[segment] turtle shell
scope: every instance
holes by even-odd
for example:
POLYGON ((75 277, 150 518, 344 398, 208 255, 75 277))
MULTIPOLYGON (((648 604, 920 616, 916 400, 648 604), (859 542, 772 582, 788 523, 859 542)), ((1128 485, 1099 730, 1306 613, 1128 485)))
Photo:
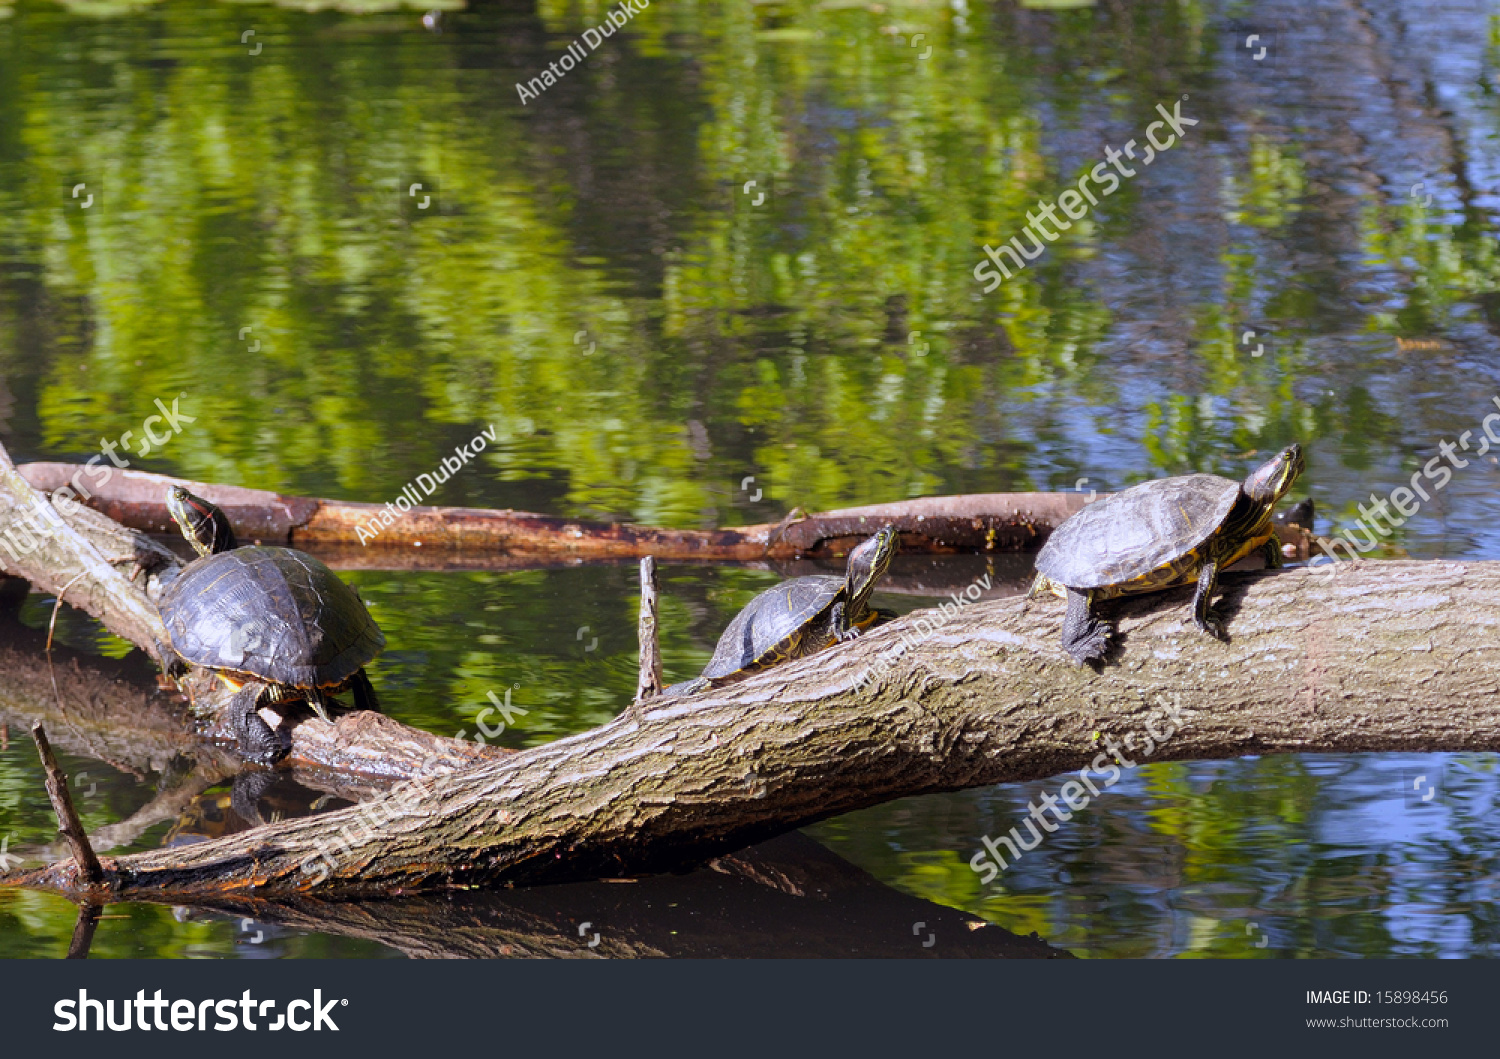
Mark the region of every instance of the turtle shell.
POLYGON ((341 686, 384 648, 386 639, 355 592, 320 561, 298 550, 254 545, 202 558, 186 566, 164 591, 159 608, 173 648, 188 664, 223 673, 251 677, 271 684, 305 690, 341 686))
POLYGON ((719 640, 713 657, 702 673, 703 679, 716 680, 766 664, 792 649, 846 591, 846 578, 832 575, 810 575, 786 581, 759 594, 733 619, 719 640))
POLYGON ((1037 556, 1036 569, 1053 581, 1072 588, 1089 589, 1126 585, 1191 557, 1220 529, 1241 494, 1240 483, 1215 475, 1195 474, 1146 482, 1089 504, 1057 527, 1037 556))

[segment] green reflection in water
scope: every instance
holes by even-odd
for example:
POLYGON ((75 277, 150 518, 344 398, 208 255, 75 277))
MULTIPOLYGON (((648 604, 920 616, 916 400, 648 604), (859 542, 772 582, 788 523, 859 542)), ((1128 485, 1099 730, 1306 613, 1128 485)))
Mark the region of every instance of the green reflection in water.
MULTIPOLYGON (((1334 196, 1316 155, 1331 120, 1238 104, 1209 4, 1190 2, 1020 12, 1007 7, 826 2, 654 4, 542 99, 520 107, 513 85, 536 73, 608 5, 543 1, 535 12, 454 12, 434 36, 410 12, 361 17, 237 5, 20 3, 0 21, 0 439, 24 455, 87 458, 178 396, 193 421, 141 466, 290 492, 384 501, 490 426, 497 442, 434 499, 686 526, 777 518, 795 503, 814 508, 947 491, 1073 486, 1080 475, 1114 473, 1113 485, 1167 471, 1244 472, 1251 454, 1295 439, 1320 449, 1309 489, 1342 467, 1360 480, 1410 476, 1414 447, 1478 421, 1465 410, 1476 363, 1446 337, 1492 305, 1500 274, 1487 211, 1430 207, 1369 177, 1334 196), (1018 234, 1032 211, 1188 89, 1206 117, 1199 135, 1111 197, 1016 278, 985 297, 970 275, 985 245, 1018 234)), ((1083 853, 994 897, 967 867, 976 839, 1015 817, 1004 790, 908 801, 819 825, 817 833, 894 884, 1091 954, 1251 953, 1278 900, 1277 947, 1308 953, 1411 951, 1378 914, 1412 895, 1393 879, 1430 860, 1457 887, 1485 845, 1480 813, 1461 820, 1449 847, 1337 849, 1302 829, 1343 779, 1285 759, 1218 767, 1158 765, 1073 831, 1083 853), (1288 892, 1251 899, 1264 859, 1274 858, 1288 892), (1158 902, 1165 889, 1190 908, 1176 918, 1158 902)), ((527 710, 499 741, 523 747, 596 725, 623 709, 635 682, 633 569, 624 567, 505 575, 353 575, 391 639, 372 673, 391 714, 437 732, 471 731, 491 691, 527 710)), ((696 674, 730 616, 774 576, 666 567, 662 616, 668 679, 696 674)), ((100 924, 99 952, 233 951, 235 924, 179 924, 157 908, 100 924)), ((71 908, 45 897, 0 895, 0 945, 52 955, 71 929, 71 908)), ((0 756, 0 814, 26 844, 49 841, 52 825, 24 745, 0 756)), ((115 820, 142 804, 146 788, 120 777, 88 822, 115 820)), ((58 625, 65 642, 119 655, 125 648, 66 610, 58 625)), ((1476 899, 1465 906, 1477 950, 1495 935, 1476 899)), ((1318 499, 1346 521, 1358 488, 1318 499)), ((31 600, 24 619, 43 628, 47 601, 31 600)))

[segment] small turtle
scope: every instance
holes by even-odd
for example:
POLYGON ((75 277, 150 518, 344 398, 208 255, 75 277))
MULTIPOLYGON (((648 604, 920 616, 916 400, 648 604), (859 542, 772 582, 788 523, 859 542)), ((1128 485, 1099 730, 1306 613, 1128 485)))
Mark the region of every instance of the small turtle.
POLYGON ((712 659, 698 678, 668 687, 663 695, 682 695, 731 683, 749 674, 797 658, 808 656, 857 635, 892 613, 870 608, 868 604, 876 582, 884 575, 899 547, 899 534, 888 525, 850 552, 845 576, 813 575, 788 580, 757 595, 731 622, 719 640, 712 659))
POLYGON ((296 549, 264 546, 239 547, 226 517, 216 506, 177 486, 167 493, 168 512, 201 557, 183 568, 163 592, 158 606, 171 643, 160 652, 174 676, 194 666, 216 673, 234 693, 228 704, 230 722, 245 757, 263 764, 274 764, 289 748, 289 738, 266 725, 256 710, 263 704, 304 701, 326 721, 328 696, 351 689, 358 709, 378 710, 378 702, 363 667, 382 651, 386 639, 355 592, 320 561, 296 549))
POLYGON ((1079 663, 1102 661, 1115 626, 1096 616, 1095 603, 1100 600, 1196 583, 1192 617, 1201 630, 1223 639, 1223 624, 1210 605, 1219 572, 1260 549, 1269 568, 1282 567, 1282 551, 1273 527, 1271 512, 1305 467, 1301 446, 1293 444, 1253 471, 1242 483, 1211 474, 1194 474, 1146 482, 1088 505, 1058 526, 1036 558, 1037 575, 1026 600, 1048 590, 1069 602, 1061 636, 1064 649, 1079 663))

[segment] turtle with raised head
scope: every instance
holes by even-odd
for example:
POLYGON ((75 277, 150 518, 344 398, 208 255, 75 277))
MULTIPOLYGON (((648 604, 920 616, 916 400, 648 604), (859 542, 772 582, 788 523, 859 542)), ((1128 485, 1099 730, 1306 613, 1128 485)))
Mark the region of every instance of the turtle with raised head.
POLYGON ((1242 482, 1204 473, 1149 481, 1091 503, 1066 520, 1052 534, 1036 558, 1037 575, 1026 600, 1046 590, 1068 600, 1062 633, 1063 648, 1080 664, 1103 660, 1115 626, 1097 615, 1096 604, 1102 600, 1196 583, 1191 617, 1200 629, 1223 640, 1223 622, 1210 606, 1220 572, 1259 549, 1269 568, 1282 567, 1282 551, 1271 519, 1276 504, 1306 467, 1300 445, 1293 444, 1259 467, 1242 482))
POLYGON ((184 567, 163 591, 158 607, 171 642, 160 652, 174 676, 192 666, 214 672, 233 693, 226 708, 243 755, 262 764, 272 764, 289 750, 288 738, 265 723, 257 711, 263 705, 304 701, 326 721, 331 696, 351 690, 357 709, 378 710, 377 697, 363 668, 385 647, 385 638, 358 595, 319 560, 293 548, 239 545, 227 519, 220 508, 176 485, 166 494, 169 513, 200 557, 184 567))
POLYGON ((899 534, 888 525, 850 551, 844 576, 811 575, 788 580, 757 595, 731 622, 719 640, 714 655, 699 677, 664 689, 664 695, 682 695, 731 683, 755 672, 792 659, 805 657, 858 635, 891 614, 868 606, 876 584, 886 572, 899 547, 899 534))

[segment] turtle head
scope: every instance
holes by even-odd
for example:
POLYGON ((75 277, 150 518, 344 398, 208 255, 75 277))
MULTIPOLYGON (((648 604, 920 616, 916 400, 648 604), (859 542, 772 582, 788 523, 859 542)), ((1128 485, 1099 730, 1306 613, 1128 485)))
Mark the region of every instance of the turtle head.
POLYGON ((1305 468, 1305 462, 1300 444, 1293 444, 1280 452, 1273 458, 1253 471, 1247 478, 1242 487, 1245 494, 1253 500, 1267 506, 1275 504, 1288 490, 1305 468))
POLYGON ((894 527, 887 525, 850 552, 848 559, 846 577, 848 602, 845 607, 852 613, 857 614, 863 611, 876 583, 887 571, 899 547, 899 536, 894 527))
POLYGON ((227 518, 219 508, 179 486, 171 486, 167 492, 166 503, 168 511, 186 539, 200 556, 207 556, 237 548, 237 543, 227 518))

